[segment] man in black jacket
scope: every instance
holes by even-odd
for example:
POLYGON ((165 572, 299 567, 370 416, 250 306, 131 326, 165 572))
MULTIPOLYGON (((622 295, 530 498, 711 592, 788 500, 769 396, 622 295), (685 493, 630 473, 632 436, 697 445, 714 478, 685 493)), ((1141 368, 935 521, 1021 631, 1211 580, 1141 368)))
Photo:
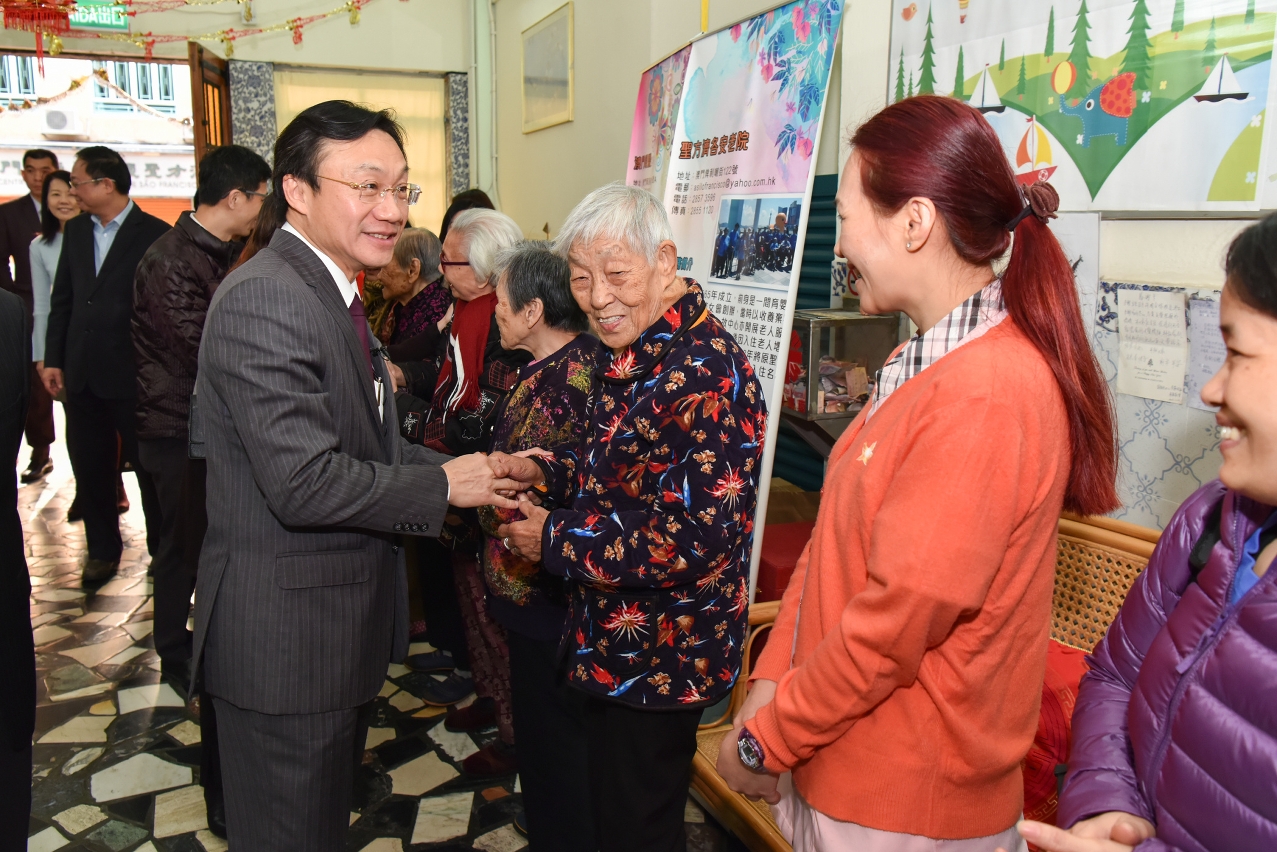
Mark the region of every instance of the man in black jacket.
POLYGON ((196 376, 200 340, 209 304, 217 287, 242 250, 243 241, 252 230, 269 184, 270 168, 263 158, 243 146, 228 145, 214 149, 199 163, 196 211, 182 213, 174 228, 155 241, 139 263, 134 282, 132 337, 137 367, 136 427, 141 468, 153 478, 161 506, 161 524, 151 565, 155 588, 155 646, 167 676, 184 688, 188 680, 192 638, 185 625, 206 521, 204 503, 204 462, 188 458, 187 440, 190 399, 196 376))
POLYGON ((24 427, 29 392, 31 342, 30 327, 21 298, 0 289, 0 680, 6 692, 0 703, 0 849, 25 849, 31 799, 32 737, 35 713, 35 662, 29 610, 30 583, 25 560, 23 534, 17 508, 16 461, 24 427))
MULTIPOLYGON (((26 304, 29 323, 33 318, 33 297, 29 247, 34 237, 40 230, 41 199, 44 178, 59 167, 56 154, 43 148, 24 152, 21 176, 30 193, 0 205, 0 288, 16 293, 26 304), (12 278, 9 267, 10 257, 13 265, 12 278)), ((20 480, 26 485, 40 480, 52 470, 49 448, 54 439, 53 400, 44 389, 33 362, 29 404, 25 428, 27 441, 32 450, 29 465, 20 480)))
POLYGON ((132 180, 127 166, 117 152, 100 145, 81 150, 72 169, 72 191, 86 213, 66 223, 62 253, 54 281, 48 325, 43 381, 50 394, 56 396, 65 386, 68 447, 85 525, 88 552, 83 571, 84 581, 101 582, 116 574, 122 550, 116 503, 117 459, 131 463, 137 475, 150 541, 159 528, 159 515, 153 480, 138 464, 135 424, 136 376, 131 329, 134 272, 146 251, 170 226, 140 209, 128 196, 132 180))

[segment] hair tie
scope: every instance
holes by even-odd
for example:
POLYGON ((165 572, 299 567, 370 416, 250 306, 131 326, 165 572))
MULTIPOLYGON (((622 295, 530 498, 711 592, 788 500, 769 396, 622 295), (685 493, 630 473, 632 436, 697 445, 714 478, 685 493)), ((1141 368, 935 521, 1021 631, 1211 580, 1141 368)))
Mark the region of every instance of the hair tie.
POLYGON ((1020 190, 1026 206, 1006 226, 1009 231, 1014 231, 1019 224, 1031 214, 1036 216, 1042 224, 1047 224, 1050 219, 1057 218, 1057 211, 1059 207, 1059 194, 1048 182, 1040 180, 1029 186, 1020 190))

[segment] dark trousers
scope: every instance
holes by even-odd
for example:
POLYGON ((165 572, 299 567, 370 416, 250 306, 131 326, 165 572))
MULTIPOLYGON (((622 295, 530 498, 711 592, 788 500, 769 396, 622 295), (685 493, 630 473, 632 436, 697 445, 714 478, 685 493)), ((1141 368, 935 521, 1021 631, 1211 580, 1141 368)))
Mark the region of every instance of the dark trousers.
POLYGON ((207 812, 211 812, 224 805, 224 796, 216 712, 214 699, 206 692, 201 691, 199 695, 200 707, 199 721, 201 730, 200 784, 204 789, 204 796, 207 812))
POLYGON ((469 671, 470 663, 465 629, 458 600, 452 560, 452 550, 433 538, 417 538, 417 549, 420 592, 427 629, 427 641, 437 649, 450 652, 457 667, 469 671))
POLYGON ((26 440, 31 449, 34 458, 47 458, 48 449, 55 439, 55 431, 53 415, 53 398, 49 395, 33 361, 31 371, 29 405, 25 425, 26 440))
POLYGON ((9 742, 0 741, 0 850, 26 850, 31 808, 31 781, 33 747, 29 742, 17 749, 12 749, 9 742))
POLYGON ((691 777, 691 762, 696 750, 696 734, 703 708, 684 710, 644 710, 589 695, 584 708, 588 753, 588 774, 597 844, 600 852, 686 852, 684 813, 691 777))
POLYGON ((66 412, 68 449, 76 479, 77 495, 84 521, 88 554, 89 558, 118 562, 122 549, 117 507, 118 462, 132 463, 138 479, 150 545, 161 524, 157 497, 151 476, 141 469, 137 456, 134 403, 133 399, 102 399, 87 389, 67 394, 66 412))
POLYGON ((240 852, 345 852, 356 768, 362 755, 367 732, 367 717, 363 707, 301 715, 271 715, 243 709, 214 696, 225 796, 229 846, 240 852))
POLYGON ((520 782, 531 852, 595 852, 595 833, 591 810, 583 805, 591 800, 584 708, 586 695, 568 685, 558 658, 558 642, 537 640, 511 630, 506 632, 520 782))
POLYGON ((160 524, 151 564, 154 585, 155 625, 155 648, 163 663, 180 663, 190 659, 192 651, 192 635, 187 629, 190 598, 195 586, 199 554, 207 524, 205 508, 205 461, 188 459, 187 439, 182 438, 138 439, 138 454, 142 470, 152 478, 160 508, 160 524))

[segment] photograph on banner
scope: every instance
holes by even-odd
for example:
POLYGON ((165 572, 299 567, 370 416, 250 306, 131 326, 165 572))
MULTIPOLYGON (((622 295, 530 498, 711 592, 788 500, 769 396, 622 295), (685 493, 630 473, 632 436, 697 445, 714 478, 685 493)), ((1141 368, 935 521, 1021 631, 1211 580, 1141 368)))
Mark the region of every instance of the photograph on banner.
POLYGON ((643 73, 640 83, 633 124, 626 184, 646 189, 659 198, 663 198, 669 170, 670 154, 688 59, 691 49, 689 45, 658 63, 643 73))
POLYGON ((1277 0, 1058 0, 1044 3, 1019 0, 946 0, 926 3, 893 0, 888 98, 893 101, 923 93, 955 96, 980 110, 998 134, 1022 184, 1046 178, 1060 191, 1061 209, 1080 211, 1241 211, 1258 209, 1267 199, 1268 148, 1272 146, 1267 121, 1277 0))
POLYGON ((784 5, 693 42, 688 59, 664 198, 679 253, 679 272, 704 285, 711 308, 734 335, 761 377, 770 410, 779 411, 781 373, 775 370, 796 297, 796 277, 832 60, 843 8, 839 0, 805 0, 784 5))
POLYGON ((788 289, 797 241, 797 225, 800 220, 803 201, 802 196, 775 196, 723 197, 720 202, 718 228, 714 241, 710 281, 742 281, 782 290, 788 289))

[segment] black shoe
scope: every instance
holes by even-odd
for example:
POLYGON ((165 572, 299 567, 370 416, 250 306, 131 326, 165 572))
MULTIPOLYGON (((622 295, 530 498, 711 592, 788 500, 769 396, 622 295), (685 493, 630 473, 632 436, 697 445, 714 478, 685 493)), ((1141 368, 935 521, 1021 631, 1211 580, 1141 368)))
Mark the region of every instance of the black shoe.
POLYGON ((426 673, 451 671, 456 667, 452 656, 449 652, 436 650, 430 653, 412 655, 407 657, 404 663, 408 668, 416 672, 426 673))
POLYGON ((454 705, 474 693, 474 682, 472 676, 459 674, 455 669, 446 679, 440 682, 433 682, 423 690, 423 694, 419 696, 427 705, 443 707, 454 705))
POLYGON ((103 583, 116 575, 119 565, 118 559, 114 561, 89 558, 84 563, 82 574, 82 581, 88 583, 103 583))
POLYGON ((81 521, 83 518, 77 495, 73 500, 67 511, 66 518, 67 521, 72 523, 81 521))
POLYGON ((50 457, 46 456, 41 460, 33 456, 27 469, 21 475, 20 480, 22 484, 31 484, 39 481, 49 474, 53 469, 53 463, 50 457))
POLYGON ((225 811, 225 806, 223 802, 219 802, 209 803, 206 795, 206 807, 208 830, 220 839, 227 840, 227 835, 225 811))
POLYGON ((513 826, 517 833, 524 837, 528 837, 528 830, 526 813, 523 807, 519 806, 514 815, 513 826))

